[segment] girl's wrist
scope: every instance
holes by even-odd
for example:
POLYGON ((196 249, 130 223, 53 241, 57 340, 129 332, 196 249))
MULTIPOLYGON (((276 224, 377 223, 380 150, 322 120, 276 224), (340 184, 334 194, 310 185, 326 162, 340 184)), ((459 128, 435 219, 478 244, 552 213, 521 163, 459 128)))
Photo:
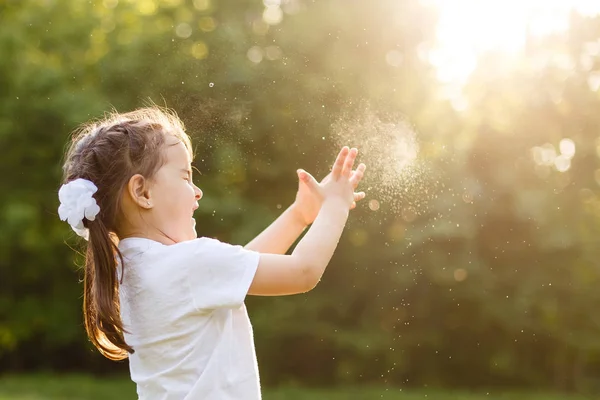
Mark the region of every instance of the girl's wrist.
POLYGON ((341 197, 337 196, 332 196, 325 199, 322 205, 322 210, 326 210, 326 212, 331 212, 343 214, 344 216, 348 216, 350 209, 350 205, 346 200, 341 197))
POLYGON ((306 221, 302 213, 300 208, 296 202, 294 202, 287 210, 290 214, 294 222, 295 223, 303 227, 303 229, 310 225, 310 222, 306 221))
POLYGON ((331 196, 326 198, 325 198, 323 202, 323 205, 328 204, 334 207, 340 207, 340 208, 349 210, 351 203, 350 203, 346 200, 340 196, 331 196))

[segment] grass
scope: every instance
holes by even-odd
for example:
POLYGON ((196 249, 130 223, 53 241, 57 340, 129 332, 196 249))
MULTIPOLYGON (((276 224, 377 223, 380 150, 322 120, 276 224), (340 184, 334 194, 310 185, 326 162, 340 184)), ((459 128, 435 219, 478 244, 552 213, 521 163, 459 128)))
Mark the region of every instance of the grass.
MULTIPOLYGON (((128 379, 110 378, 95 378, 83 375, 28 375, 24 376, 8 376, 0 377, 0 400, 103 400, 107 399, 116 400, 132 400, 137 399, 134 385, 128 379)), ((414 391, 380 387, 358 387, 339 389, 308 389, 294 388, 264 389, 263 400, 345 400, 349 399, 358 400, 384 399, 393 400, 591 400, 592 397, 537 393, 512 393, 484 392, 478 393, 431 391, 414 391)))

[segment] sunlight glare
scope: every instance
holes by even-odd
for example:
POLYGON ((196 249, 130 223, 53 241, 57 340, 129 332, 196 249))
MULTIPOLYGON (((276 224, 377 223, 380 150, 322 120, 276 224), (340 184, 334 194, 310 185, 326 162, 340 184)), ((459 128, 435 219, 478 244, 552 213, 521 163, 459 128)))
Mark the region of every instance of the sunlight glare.
POLYGON ((478 58, 481 54, 492 51, 501 53, 508 59, 515 56, 524 49, 527 36, 538 37, 565 32, 569 27, 569 15, 572 10, 587 16, 600 14, 600 1, 595 0, 426 0, 420 0, 424 5, 434 7, 439 16, 436 34, 436 45, 428 54, 429 61, 436 69, 438 79, 444 83, 463 84, 476 68, 478 58))

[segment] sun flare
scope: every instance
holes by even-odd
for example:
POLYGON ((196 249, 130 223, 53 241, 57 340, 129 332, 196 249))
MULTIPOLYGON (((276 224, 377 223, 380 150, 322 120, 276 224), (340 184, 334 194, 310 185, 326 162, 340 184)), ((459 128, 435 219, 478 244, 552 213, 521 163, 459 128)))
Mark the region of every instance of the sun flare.
POLYGON ((424 5, 434 7, 439 16, 436 37, 436 45, 428 54, 429 61, 436 69, 438 79, 442 82, 452 84, 460 84, 466 81, 477 65, 478 57, 482 54, 490 51, 499 52, 508 57, 516 55, 524 49, 527 36, 537 37, 564 32, 569 28, 569 16, 572 10, 584 15, 600 15, 600 0, 420 0, 424 5))

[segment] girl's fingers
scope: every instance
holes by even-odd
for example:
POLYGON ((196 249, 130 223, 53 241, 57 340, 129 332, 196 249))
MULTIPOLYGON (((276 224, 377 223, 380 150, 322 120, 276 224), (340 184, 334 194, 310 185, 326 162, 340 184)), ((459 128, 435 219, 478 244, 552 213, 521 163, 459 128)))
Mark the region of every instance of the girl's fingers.
POLYGON ((337 179, 341 176, 343 168, 345 164, 344 163, 347 157, 349 150, 348 146, 344 146, 341 150, 336 159, 332 169, 332 178, 337 179))
POLYGON ((354 188, 356 188, 361 180, 362 180, 366 166, 365 164, 361 163, 355 171, 353 171, 352 175, 350 178, 350 180, 354 188))
POLYGON ((366 196, 365 192, 357 192, 359 193, 354 193, 354 202, 359 201, 365 198, 366 196))
POLYGON ((359 193, 354 193, 354 200, 351 205, 350 209, 354 209, 355 208, 357 204, 356 203, 361 200, 365 198, 366 196, 365 192, 357 192, 359 193))
POLYGON ((349 178, 357 155, 358 151, 356 148, 352 148, 347 155, 345 160, 341 174, 341 176, 349 178))

